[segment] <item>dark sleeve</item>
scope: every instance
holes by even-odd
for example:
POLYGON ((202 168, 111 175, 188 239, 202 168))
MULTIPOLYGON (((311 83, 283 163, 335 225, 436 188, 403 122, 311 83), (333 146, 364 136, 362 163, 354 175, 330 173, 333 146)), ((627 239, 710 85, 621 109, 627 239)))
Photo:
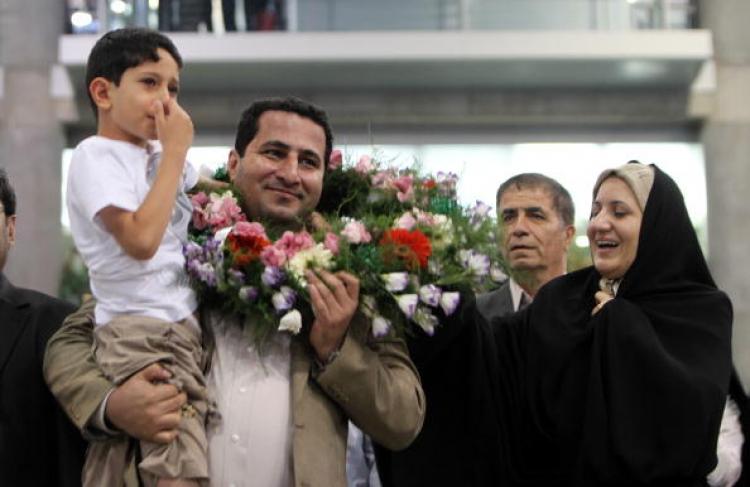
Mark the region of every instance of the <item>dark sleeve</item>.
POLYGON ((410 447, 395 453, 376 444, 376 456, 383 486, 415 487, 422 486, 486 486, 501 485, 498 480, 497 433, 495 413, 488 373, 487 349, 492 347, 487 324, 475 310, 472 303, 467 303, 456 320, 446 323, 431 337, 425 336, 415 340, 410 339, 409 344, 421 377, 427 403, 425 421, 421 432, 410 447))
POLYGON ((473 334, 475 330, 467 329, 475 326, 474 318, 476 311, 476 302, 474 298, 470 298, 460 304, 460 308, 450 316, 442 318, 439 326, 435 328, 435 332, 431 337, 416 327, 408 332, 406 340, 410 356, 420 372, 428 367, 436 360, 442 360, 444 354, 449 353, 456 347, 464 347, 456 343, 462 340, 462 336, 466 334, 473 334))

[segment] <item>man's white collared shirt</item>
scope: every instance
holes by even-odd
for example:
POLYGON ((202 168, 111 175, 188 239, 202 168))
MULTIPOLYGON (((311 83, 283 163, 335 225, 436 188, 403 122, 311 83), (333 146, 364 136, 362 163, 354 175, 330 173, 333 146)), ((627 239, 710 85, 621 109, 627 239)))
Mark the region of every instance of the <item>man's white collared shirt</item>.
POLYGON ((514 312, 520 310, 521 301, 525 294, 525 296, 529 305, 532 302, 533 298, 526 293, 520 286, 516 281, 511 278, 509 281, 513 310, 514 312))
POLYGON ((209 390, 215 399, 222 417, 218 425, 208 429, 211 485, 215 487, 290 487, 293 482, 290 360, 290 336, 285 333, 278 333, 272 341, 265 346, 262 356, 236 321, 220 315, 212 315, 207 318, 214 331, 216 347, 208 379, 209 390))

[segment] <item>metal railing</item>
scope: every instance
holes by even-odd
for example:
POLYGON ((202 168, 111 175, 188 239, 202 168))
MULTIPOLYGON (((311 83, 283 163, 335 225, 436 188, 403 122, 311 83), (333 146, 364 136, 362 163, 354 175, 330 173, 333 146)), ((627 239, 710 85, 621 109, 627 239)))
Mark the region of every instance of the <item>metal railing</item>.
POLYGON ((698 26, 697 0, 379 0, 375 3, 371 0, 68 0, 68 31, 75 33, 99 32, 128 25, 149 27, 167 31, 212 31, 220 33, 230 30, 349 31, 434 30, 629 30, 648 29, 690 29, 698 26))

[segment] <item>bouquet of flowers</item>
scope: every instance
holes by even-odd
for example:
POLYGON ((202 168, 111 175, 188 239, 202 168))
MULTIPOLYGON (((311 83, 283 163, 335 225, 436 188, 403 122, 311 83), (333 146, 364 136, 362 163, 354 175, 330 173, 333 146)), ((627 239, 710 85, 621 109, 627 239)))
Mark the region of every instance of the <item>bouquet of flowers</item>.
POLYGON ((413 333, 415 326, 431 336, 444 318, 454 313, 462 300, 473 293, 491 290, 504 278, 495 240, 495 223, 489 215, 490 207, 480 202, 469 208, 460 207, 456 199, 457 176, 452 174, 422 175, 418 170, 387 167, 366 155, 355 164, 342 165, 342 153, 336 149, 330 160, 318 209, 326 223, 318 228, 277 232, 260 222, 250 222, 241 209, 236 191, 194 195, 190 241, 184 250, 188 272, 204 305, 240 314, 256 339, 261 340, 280 329, 298 334, 310 315, 309 298, 305 276, 307 270, 347 271, 360 278, 360 311, 372 320, 372 333, 377 337, 393 331, 398 334, 413 333))

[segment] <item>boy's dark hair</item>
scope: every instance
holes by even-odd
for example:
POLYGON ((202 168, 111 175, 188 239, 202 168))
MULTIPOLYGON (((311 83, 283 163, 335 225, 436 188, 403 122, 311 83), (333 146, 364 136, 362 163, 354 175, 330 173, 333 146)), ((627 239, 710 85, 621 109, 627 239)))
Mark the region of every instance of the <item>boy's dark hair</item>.
POLYGON ((293 113, 311 120, 324 130, 326 141, 324 164, 328 164, 332 150, 333 142, 333 134, 325 111, 312 104, 295 97, 286 97, 284 98, 272 98, 259 100, 253 103, 243 112, 237 128, 235 144, 235 149, 241 158, 243 157, 248 144, 253 140, 259 130, 258 121, 262 114, 267 111, 281 111, 293 113))
POLYGON ((13 188, 4 169, 0 168, 0 203, 2 203, 3 211, 6 216, 11 216, 16 214, 16 196, 13 188))
POLYGON ((522 173, 510 178, 499 186, 496 196, 496 202, 498 206, 503 195, 509 188, 513 187, 518 190, 539 188, 548 192, 552 198, 553 208, 557 213, 561 220, 566 225, 573 225, 575 213, 574 204, 568 191, 559 183, 554 179, 538 173, 522 173))
POLYGON ((157 49, 161 48, 167 51, 181 69, 183 65, 182 59, 176 47, 168 37, 156 31, 143 28, 123 28, 108 32, 96 42, 89 55, 86 68, 86 91, 95 116, 98 116, 97 107, 89 92, 89 87, 92 80, 98 77, 102 77, 119 85, 123 73, 128 69, 139 65, 147 61, 159 62, 157 49))

